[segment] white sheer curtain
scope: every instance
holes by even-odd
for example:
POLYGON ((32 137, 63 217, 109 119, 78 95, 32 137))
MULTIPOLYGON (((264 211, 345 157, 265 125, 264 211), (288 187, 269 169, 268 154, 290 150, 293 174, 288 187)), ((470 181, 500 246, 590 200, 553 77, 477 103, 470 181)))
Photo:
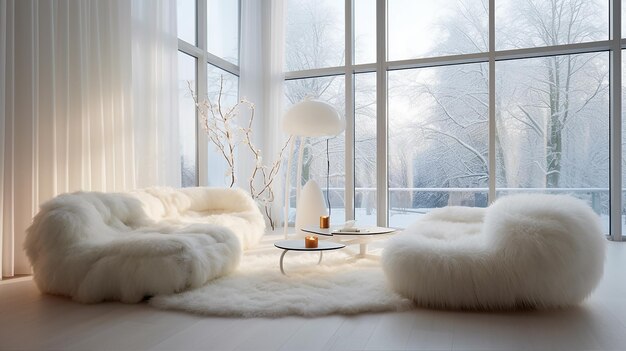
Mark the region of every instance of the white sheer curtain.
MULTIPOLYGON (((280 129, 280 120, 284 111, 283 98, 283 45, 284 40, 283 31, 284 18, 283 13, 283 0, 241 0, 240 96, 255 103, 255 122, 253 126, 255 138, 254 142, 262 149, 264 162, 267 166, 274 161, 286 138, 280 129)), ((272 211, 275 222, 279 227, 282 220, 284 198, 283 193, 283 176, 279 176, 274 182, 275 203, 272 211)), ((245 157, 242 152, 238 161, 243 174, 249 174, 248 168, 253 167, 254 160, 245 157)), ((237 184, 247 190, 249 180, 239 178, 237 184)))
MULTIPOLYGON (((178 139, 178 77, 177 52, 178 46, 176 16, 176 0, 132 0, 132 57, 133 113, 136 163, 136 187, 142 187, 165 184, 180 187, 180 151, 178 139)), ((129 0, 115 0, 123 3, 129 0)))
MULTIPOLYGON (((287 137, 280 128, 280 123, 284 110, 284 92, 283 88, 284 76, 283 66, 284 54, 284 0, 242 0, 242 9, 241 56, 240 60, 241 80, 240 88, 241 95, 262 103, 257 106, 257 111, 261 117, 255 127, 263 137, 261 141, 263 153, 263 158, 267 164, 275 160, 287 137)), ((278 228, 283 220, 284 192, 283 188, 285 168, 283 164, 281 174, 274 182, 275 201, 272 211, 278 228)))
MULTIPOLYGON (((241 13, 240 56, 239 65, 240 69, 239 86, 239 96, 255 104, 255 114, 253 126, 253 142, 264 151, 265 141, 263 137, 263 128, 265 116, 264 109, 265 105, 263 91, 264 70, 262 24, 262 2, 257 0, 241 0, 241 13)), ((247 150, 238 154, 238 171, 243 175, 251 174, 255 161, 247 150)), ((248 123, 249 114, 242 109, 238 124, 244 126, 248 123)), ((239 177, 236 184, 246 190, 249 186, 247 177, 239 177)), ((264 154, 263 159, 269 162, 273 159, 273 155, 264 154)))
POLYGON ((0 212, 2 277, 30 273, 30 267, 22 249, 25 231, 41 203, 60 193, 81 190, 118 191, 151 185, 178 185, 180 172, 176 123, 176 32, 175 1, 135 0, 0 0, 0 152, 0 212))

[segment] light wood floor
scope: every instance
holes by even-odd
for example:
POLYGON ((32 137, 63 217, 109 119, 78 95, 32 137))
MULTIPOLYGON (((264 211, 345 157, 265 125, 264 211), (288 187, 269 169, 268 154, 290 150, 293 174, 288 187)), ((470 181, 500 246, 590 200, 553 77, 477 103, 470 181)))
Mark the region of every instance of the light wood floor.
POLYGON ((609 243, 607 262, 604 279, 594 294, 582 306, 566 310, 546 312, 492 313, 434 311, 422 309, 401 313, 389 313, 311 318, 252 319, 203 317, 190 314, 157 310, 145 304, 127 305, 116 303, 81 305, 64 298, 41 295, 29 277, 0 283, 0 349, 53 350, 90 350, 94 349, 119 350, 201 350, 469 350, 626 350, 626 243, 609 243))

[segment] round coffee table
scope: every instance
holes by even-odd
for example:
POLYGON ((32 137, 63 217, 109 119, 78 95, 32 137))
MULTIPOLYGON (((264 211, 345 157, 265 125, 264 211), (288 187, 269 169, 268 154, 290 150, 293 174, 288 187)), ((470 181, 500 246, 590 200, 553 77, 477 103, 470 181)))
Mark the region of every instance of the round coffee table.
POLYGON ((372 258, 377 258, 373 255, 369 255, 367 252, 367 245, 372 242, 375 236, 377 236, 394 233, 397 229, 392 228, 369 226, 371 227, 360 227, 358 232, 353 232, 339 231, 342 227, 321 228, 314 226, 307 226, 300 228, 302 231, 319 235, 330 236, 336 238, 337 242, 347 245, 359 244, 359 253, 354 257, 363 258, 367 257, 372 258))
POLYGON ((322 261, 323 255, 323 251, 335 250, 340 249, 345 247, 344 244, 327 241, 318 241, 318 247, 314 248, 305 248, 304 238, 299 240, 284 240, 278 241, 273 245, 276 247, 284 250, 280 258, 280 269, 282 274, 286 275, 283 266, 283 262, 285 254, 289 251, 320 251, 320 256, 318 262, 319 265, 322 261))

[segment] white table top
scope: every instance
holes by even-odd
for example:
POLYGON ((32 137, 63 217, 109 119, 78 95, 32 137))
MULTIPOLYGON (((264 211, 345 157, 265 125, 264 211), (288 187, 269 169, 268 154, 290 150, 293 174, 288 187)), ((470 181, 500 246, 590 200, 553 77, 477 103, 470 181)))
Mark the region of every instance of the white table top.
POLYGON ((360 235, 380 235, 385 234, 392 233, 396 231, 396 229, 392 228, 369 226, 365 227, 359 227, 360 232, 342 232, 338 231, 343 227, 337 226, 329 228, 320 228, 317 226, 306 226, 301 228, 302 231, 326 236, 341 235, 359 236, 360 235))
POLYGON ((340 249, 345 247, 345 245, 340 243, 318 240, 318 248, 306 248, 305 245, 304 238, 297 240, 285 240, 277 241, 274 245, 275 247, 286 250, 305 251, 320 251, 333 250, 340 249))

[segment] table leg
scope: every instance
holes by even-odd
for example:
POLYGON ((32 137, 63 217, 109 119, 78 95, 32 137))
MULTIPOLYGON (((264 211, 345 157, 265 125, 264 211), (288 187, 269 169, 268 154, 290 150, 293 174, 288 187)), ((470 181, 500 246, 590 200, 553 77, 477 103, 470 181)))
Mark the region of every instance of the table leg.
MULTIPOLYGON (((279 261, 281 273, 284 275, 286 275, 283 264, 284 258, 284 257, 289 250, 284 250, 280 257, 280 259, 279 261)), ((319 251, 320 253, 318 264, 321 264, 323 257, 323 251, 319 251)))
POLYGON ((285 251, 281 254, 280 261, 280 269, 282 274, 285 275, 286 275, 283 267, 283 261, 285 254, 290 250, 283 250, 285 251))
POLYGON ((359 257, 365 257, 367 254, 367 243, 362 243, 358 246, 360 246, 359 251, 359 257))

